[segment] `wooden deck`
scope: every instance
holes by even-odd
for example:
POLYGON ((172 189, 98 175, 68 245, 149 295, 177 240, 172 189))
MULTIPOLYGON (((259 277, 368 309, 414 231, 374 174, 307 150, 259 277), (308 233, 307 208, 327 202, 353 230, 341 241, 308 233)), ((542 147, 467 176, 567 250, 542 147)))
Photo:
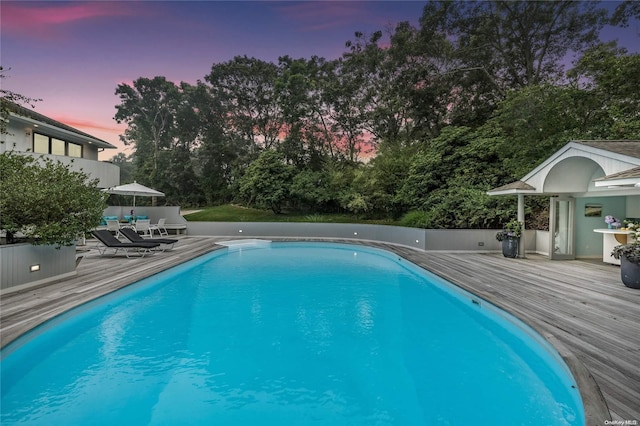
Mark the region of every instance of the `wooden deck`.
MULTIPOLYGON (((581 261, 551 261, 537 255, 524 259, 509 259, 493 254, 426 252, 383 244, 370 244, 391 250, 506 310, 517 316, 536 329, 558 347, 564 356, 567 350, 591 372, 605 399, 613 420, 640 420, 640 290, 627 289, 620 281, 619 268, 601 263, 581 261)), ((73 307, 220 247, 214 243, 223 239, 207 237, 182 237, 174 250, 143 258, 133 258, 101 256, 92 249, 80 263, 75 277, 20 292, 5 294, 0 300, 0 342, 3 347, 28 330, 73 307)), ((593 417, 586 424, 603 425, 603 419, 593 417)), ((588 381, 588 377, 576 378, 581 386, 588 381)))

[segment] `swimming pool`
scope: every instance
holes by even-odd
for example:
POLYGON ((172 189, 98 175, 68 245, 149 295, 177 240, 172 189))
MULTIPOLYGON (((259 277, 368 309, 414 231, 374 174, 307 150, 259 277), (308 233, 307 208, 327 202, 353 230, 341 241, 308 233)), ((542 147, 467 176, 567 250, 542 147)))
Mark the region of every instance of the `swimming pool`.
POLYGON ((337 424, 351 425, 390 424, 415 425, 461 424, 584 425, 582 404, 574 380, 559 356, 543 339, 505 313, 386 251, 366 247, 323 243, 277 243, 262 249, 220 250, 157 275, 62 316, 22 338, 2 351, 1 424, 222 424, 226 425, 337 424))

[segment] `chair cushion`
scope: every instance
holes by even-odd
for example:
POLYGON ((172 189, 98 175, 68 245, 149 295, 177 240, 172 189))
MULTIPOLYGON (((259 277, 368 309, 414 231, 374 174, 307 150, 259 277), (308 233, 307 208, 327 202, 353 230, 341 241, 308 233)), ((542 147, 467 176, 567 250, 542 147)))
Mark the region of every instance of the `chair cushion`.
POLYGON ((101 225, 103 226, 106 225, 106 221, 109 220, 118 220, 118 216, 103 216, 101 221, 101 225))

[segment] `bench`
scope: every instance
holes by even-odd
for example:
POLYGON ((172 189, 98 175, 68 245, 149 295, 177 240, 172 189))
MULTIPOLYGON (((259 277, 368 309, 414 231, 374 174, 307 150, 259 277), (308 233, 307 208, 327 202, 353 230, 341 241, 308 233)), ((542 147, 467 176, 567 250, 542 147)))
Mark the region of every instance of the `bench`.
POLYGON ((178 235, 182 234, 183 230, 186 234, 187 225, 185 224, 167 224, 165 223, 164 227, 169 233, 173 233, 171 232, 174 231, 174 233, 178 235))

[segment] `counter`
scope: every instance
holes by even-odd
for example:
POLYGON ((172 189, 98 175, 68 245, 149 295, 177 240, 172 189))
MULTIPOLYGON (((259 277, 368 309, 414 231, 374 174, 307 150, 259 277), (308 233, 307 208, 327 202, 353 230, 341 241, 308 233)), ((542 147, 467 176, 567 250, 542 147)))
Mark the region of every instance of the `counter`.
POLYGON ((594 232, 603 234, 603 262, 618 265, 620 265, 620 260, 615 259, 611 254, 614 247, 621 244, 625 244, 632 239, 627 237, 635 231, 616 229, 611 229, 605 228, 603 229, 593 229, 594 232))

